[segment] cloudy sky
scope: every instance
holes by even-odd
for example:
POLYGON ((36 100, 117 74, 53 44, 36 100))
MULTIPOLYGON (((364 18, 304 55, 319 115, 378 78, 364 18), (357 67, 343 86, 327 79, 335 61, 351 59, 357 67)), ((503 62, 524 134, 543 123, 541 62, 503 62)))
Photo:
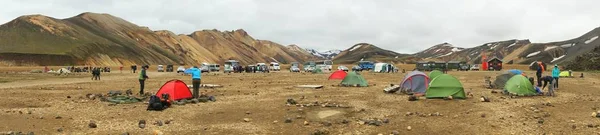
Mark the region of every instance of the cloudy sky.
POLYGON ((321 50, 338 49, 346 49, 354 44, 364 42, 374 44, 383 48, 403 53, 413 53, 439 43, 447 42, 462 47, 472 47, 488 42, 512 39, 529 39, 533 42, 547 42, 574 38, 600 26, 600 8, 596 8, 600 1, 595 0, 436 0, 177 0, 177 2, 161 0, 21 0, 2 1, 3 8, 0 8, 0 22, 4 23, 22 15, 41 14, 57 18, 66 18, 85 12, 108 13, 140 25, 149 27, 154 30, 170 30, 176 33, 188 34, 196 30, 209 29, 229 30, 244 29, 255 38, 270 40, 286 45, 297 44, 303 47, 321 50))

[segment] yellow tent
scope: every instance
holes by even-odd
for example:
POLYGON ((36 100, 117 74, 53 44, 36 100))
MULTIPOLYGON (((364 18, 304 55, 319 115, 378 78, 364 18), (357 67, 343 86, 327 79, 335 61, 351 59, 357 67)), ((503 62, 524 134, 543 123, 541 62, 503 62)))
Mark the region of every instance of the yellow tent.
POLYGON ((559 77, 571 77, 571 75, 569 71, 562 71, 561 73, 560 71, 559 77))

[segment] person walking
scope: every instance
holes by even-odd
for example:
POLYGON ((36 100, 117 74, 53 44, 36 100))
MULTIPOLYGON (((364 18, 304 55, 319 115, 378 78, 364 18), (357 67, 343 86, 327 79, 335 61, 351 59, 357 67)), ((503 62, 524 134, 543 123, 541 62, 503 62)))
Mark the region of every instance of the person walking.
POLYGON ((538 62, 537 71, 536 69, 536 74, 538 85, 538 87, 541 87, 542 86, 541 82, 542 84, 542 79, 541 81, 543 70, 544 72, 544 67, 541 62, 538 62))
POLYGON ((555 82, 554 85, 554 86, 558 91, 558 86, 559 78, 560 70, 557 64, 555 64, 553 69, 552 72, 552 76, 555 82))
POLYGON ((193 90, 192 92, 193 98, 198 98, 199 96, 199 86, 201 83, 201 71, 197 66, 193 66, 193 67, 189 69, 184 72, 186 74, 190 74, 192 78, 193 90))
POLYGON ((140 90, 140 95, 143 95, 144 93, 145 80, 148 79, 149 79, 149 78, 146 73, 146 70, 149 68, 147 67, 149 66, 146 65, 142 66, 139 76, 140 90))
POLYGON ((91 70, 92 77, 91 80, 95 80, 96 76, 95 68, 91 70))

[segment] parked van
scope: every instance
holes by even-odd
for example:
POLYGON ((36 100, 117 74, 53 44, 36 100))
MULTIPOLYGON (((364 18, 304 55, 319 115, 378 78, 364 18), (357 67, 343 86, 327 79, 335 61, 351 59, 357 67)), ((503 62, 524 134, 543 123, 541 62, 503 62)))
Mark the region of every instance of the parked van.
POLYGON ((280 71, 280 67, 279 63, 275 62, 271 62, 270 65, 270 69, 274 71, 280 71))

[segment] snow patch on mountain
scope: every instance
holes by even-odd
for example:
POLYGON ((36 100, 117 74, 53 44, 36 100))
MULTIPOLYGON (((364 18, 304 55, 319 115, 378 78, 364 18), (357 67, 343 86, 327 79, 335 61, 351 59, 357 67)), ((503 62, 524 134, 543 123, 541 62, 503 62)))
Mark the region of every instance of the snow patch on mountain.
POLYGON ((342 52, 341 50, 330 50, 322 52, 320 52, 314 49, 304 49, 311 54, 320 58, 331 59, 338 55, 338 54, 342 52))
POLYGON ((550 46, 548 47, 547 47, 543 50, 546 51, 559 47, 557 46, 550 46))
POLYGON ((561 59, 565 56, 566 56, 566 54, 561 56, 560 56, 556 58, 552 58, 554 59, 550 62, 552 63, 556 61, 556 60, 560 60, 561 59))
POLYGON ((357 45, 355 46, 348 51, 352 51, 361 47, 363 45, 357 45))
POLYGON ((541 51, 538 51, 531 53, 526 56, 528 58, 536 55, 540 53, 541 53, 541 51))
POLYGON ((588 44, 592 42, 598 38, 600 36, 596 36, 590 39, 585 41, 585 44, 588 44))

